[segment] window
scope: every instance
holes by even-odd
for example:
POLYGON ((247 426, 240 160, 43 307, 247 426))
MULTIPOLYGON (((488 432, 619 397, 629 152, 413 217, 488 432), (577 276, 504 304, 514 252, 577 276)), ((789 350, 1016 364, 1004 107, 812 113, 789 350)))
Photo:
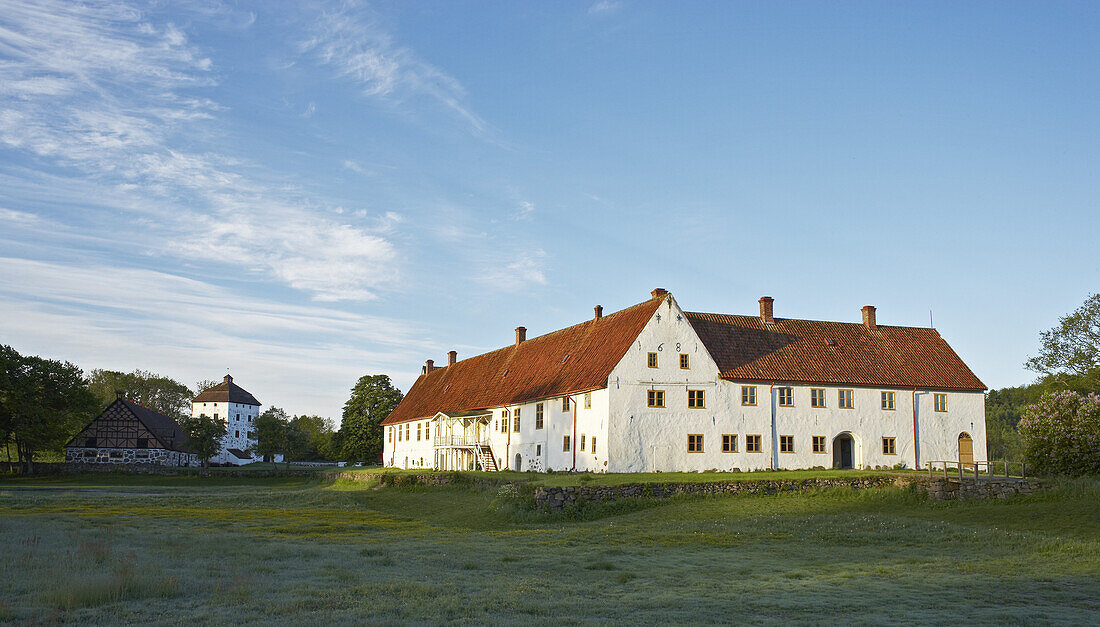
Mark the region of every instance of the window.
POLYGON ((703 434, 688 434, 688 453, 699 453, 703 452, 703 434))
POLYGON ((789 387, 778 388, 778 404, 781 406, 794 406, 793 395, 793 388, 789 387))
POLYGON ((780 452, 785 453, 794 453, 794 435, 780 435, 780 452))
POLYGON ((240 415, 238 412, 236 415, 236 420, 240 421, 240 415))
POLYGON ((891 392, 883 391, 881 394, 881 410, 895 410, 895 393, 891 392))
POLYGON ((239 430, 238 430, 236 431, 235 432, 235 438, 239 438, 240 437, 239 432, 239 430))
POLYGON ((665 406, 664 401, 664 391, 656 390, 647 390, 647 403, 648 407, 660 408, 665 406))
POLYGON ((741 386, 741 393, 742 397, 741 401, 742 405, 749 406, 754 406, 757 404, 756 397, 756 386, 741 386))
POLYGON ((520 408, 516 408, 513 413, 513 422, 512 424, 513 432, 520 432, 520 420, 521 412, 520 408))
POLYGON ((746 435, 746 452, 753 453, 761 453, 761 435, 746 435))
POLYGON ((882 437, 882 451, 884 455, 896 455, 896 437, 882 437))
POLYGON ((826 453, 826 436, 812 436, 812 449, 813 453, 826 453))
POLYGON ((388 442, 391 443, 393 442, 394 429, 392 426, 388 428, 387 432, 388 442))
POLYGON ((430 437, 430 422, 426 421, 424 424, 424 439, 429 441, 430 437))
POLYGON ((421 434, 422 426, 418 421, 416 433, 416 437, 417 441, 421 441, 421 434))
POLYGON ((679 359, 681 369, 689 369, 689 354, 680 354, 679 359))
POLYGON ((537 403, 536 408, 535 429, 544 429, 544 403, 537 403))
POLYGON ((938 412, 947 412, 947 395, 938 393, 934 395, 934 410, 938 412))
POLYGON ((591 409, 591 404, 592 398, 590 392, 584 394, 584 409, 591 409))
POLYGON ((137 448, 148 448, 148 439, 146 438, 138 438, 137 441, 137 448))
POLYGON ((537 443, 536 448, 536 456, 541 456, 542 454, 542 445, 537 443))
POLYGON ((218 419, 218 413, 214 412, 216 413, 213 413, 213 417, 215 420, 218 419))
POLYGON ((838 406, 842 409, 854 409, 854 394, 853 390, 849 390, 842 389, 838 391, 838 406))
POLYGON ((509 422, 508 418, 502 418, 501 421, 501 432, 505 434, 508 430, 508 426, 509 422))
POLYGON ((811 388, 811 407, 816 408, 822 408, 826 407, 825 389, 817 388, 811 388))
POLYGON ((585 450, 586 438, 585 434, 582 433, 580 436, 579 445, 579 449, 582 453, 585 450))
POLYGON ((722 439, 722 453, 737 453, 738 436, 735 434, 723 434, 722 439))
POLYGON ((704 397, 704 390, 688 390, 688 408, 705 408, 704 397))
POLYGON ((570 411, 570 398, 567 396, 562 398, 562 412, 566 412, 570 411))
POLYGON ((563 452, 569 452, 571 449, 570 435, 564 435, 563 438, 563 449, 562 447, 563 452))
POLYGON ((596 453, 596 438, 594 435, 591 439, 591 453, 594 454, 596 453))
POLYGON ((649 368, 658 368, 658 354, 655 352, 649 352, 647 356, 647 364, 649 368))
POLYGON ((403 430, 399 425, 397 428, 397 440, 398 442, 402 441, 402 434, 403 430))
POLYGON ((411 424, 407 423, 406 424, 405 434, 405 438, 408 442, 409 441, 411 440, 410 436, 411 424))

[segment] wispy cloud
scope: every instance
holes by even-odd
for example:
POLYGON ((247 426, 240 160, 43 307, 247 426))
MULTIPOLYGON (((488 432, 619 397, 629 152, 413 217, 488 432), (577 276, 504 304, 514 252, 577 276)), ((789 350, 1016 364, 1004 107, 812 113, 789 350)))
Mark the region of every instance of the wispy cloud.
POLYGON ((488 261, 485 269, 477 279, 491 289, 514 292, 536 285, 541 285, 547 282, 543 267, 546 256, 545 251, 539 248, 521 252, 510 257, 488 261))
POLYGON ((513 220, 522 221, 531 220, 535 212, 535 205, 529 201, 521 201, 513 213, 513 220))
POLYGON ((368 228, 325 217, 325 202, 280 181, 279 176, 217 149, 198 149, 204 136, 220 134, 217 119, 221 105, 196 93, 217 84, 214 63, 173 23, 157 23, 139 10, 112 3, 82 4, 45 0, 31 4, 0 0, 0 145, 23 152, 45 169, 65 168, 77 189, 93 183, 110 189, 116 197, 115 210, 155 218, 142 225, 141 238, 159 255, 181 255, 215 264, 232 264, 260 277, 281 281, 323 300, 370 299, 379 290, 395 285, 397 256, 393 244, 383 235, 368 228))
POLYGON ((612 13, 617 11, 621 8, 622 4, 619 0, 599 0, 591 5, 588 10, 589 14, 595 15, 612 13))
POLYGON ((301 51, 334 70, 336 75, 357 84, 364 95, 397 103, 418 98, 425 98, 435 102, 457 115, 477 133, 485 131, 486 123, 466 104, 467 92, 459 81, 422 59, 411 49, 397 45, 366 6, 353 0, 346 0, 336 5, 326 7, 311 28, 311 36, 301 44, 301 51))

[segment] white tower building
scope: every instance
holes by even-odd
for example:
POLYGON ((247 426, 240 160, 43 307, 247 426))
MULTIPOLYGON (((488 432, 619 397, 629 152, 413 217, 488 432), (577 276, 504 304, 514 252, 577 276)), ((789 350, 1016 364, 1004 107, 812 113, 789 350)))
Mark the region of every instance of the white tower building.
POLYGON ((209 461, 214 463, 241 465, 257 461, 252 452, 256 442, 254 431, 254 422, 259 415, 260 403, 253 395, 234 383, 231 375, 226 375, 223 382, 200 393, 192 402, 192 415, 196 417, 202 414, 226 421, 228 429, 219 453, 209 461))

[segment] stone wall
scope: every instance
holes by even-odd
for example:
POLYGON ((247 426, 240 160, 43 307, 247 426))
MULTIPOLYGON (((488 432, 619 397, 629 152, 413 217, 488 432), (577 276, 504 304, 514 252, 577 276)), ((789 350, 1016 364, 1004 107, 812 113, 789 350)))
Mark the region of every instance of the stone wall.
POLYGON ((196 458, 193 454, 158 448, 108 448, 66 447, 65 452, 65 459, 67 463, 78 464, 98 464, 123 465, 146 464, 165 466, 186 466, 194 462, 196 458))
POLYGON ((1030 494, 1046 487, 1043 482, 1031 479, 989 478, 937 478, 923 478, 912 481, 919 489, 927 494, 931 499, 939 501, 950 500, 1000 498, 1007 498, 1030 494))

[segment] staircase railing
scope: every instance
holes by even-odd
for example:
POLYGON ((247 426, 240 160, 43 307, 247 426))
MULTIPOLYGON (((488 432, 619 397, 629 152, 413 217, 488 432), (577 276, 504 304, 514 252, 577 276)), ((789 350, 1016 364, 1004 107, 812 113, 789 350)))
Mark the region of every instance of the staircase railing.
POLYGON ((927 462, 929 478, 933 477, 934 468, 942 469, 943 478, 948 478, 948 466, 952 467, 953 476, 957 470, 958 479, 969 478, 979 479, 981 468, 985 468, 985 475, 990 478, 997 476, 1002 476, 1006 478, 1017 476, 1022 479, 1026 479, 1026 462, 1011 462, 1007 460, 997 461, 973 461, 963 462, 959 460, 936 460, 927 462), (1019 476, 1010 474, 1010 468, 1019 464, 1020 472, 1019 476), (994 474, 996 470, 1002 470, 1003 474, 994 474))

